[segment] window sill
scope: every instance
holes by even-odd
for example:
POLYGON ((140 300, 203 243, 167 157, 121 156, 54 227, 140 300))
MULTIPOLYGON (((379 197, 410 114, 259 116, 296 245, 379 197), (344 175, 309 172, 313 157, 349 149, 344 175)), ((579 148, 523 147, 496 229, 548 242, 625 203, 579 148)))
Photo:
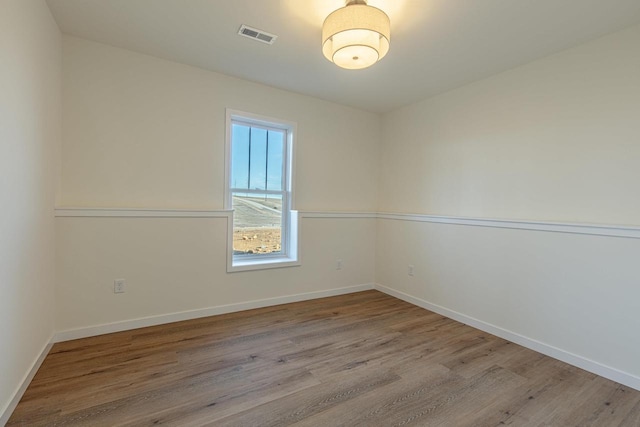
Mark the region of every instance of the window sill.
POLYGON ((227 272, 229 273, 247 271, 260 270, 277 268, 294 267, 302 265, 299 259, 284 257, 275 257, 277 258, 258 259, 254 258, 246 260, 233 259, 231 265, 227 265, 227 272))

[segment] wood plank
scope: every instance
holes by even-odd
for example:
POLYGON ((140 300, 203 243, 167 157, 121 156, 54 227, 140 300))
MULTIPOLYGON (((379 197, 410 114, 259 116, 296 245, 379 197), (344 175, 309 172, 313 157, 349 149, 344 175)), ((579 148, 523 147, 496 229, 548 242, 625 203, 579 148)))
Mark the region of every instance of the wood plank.
POLYGON ((507 425, 522 426, 640 426, 640 392, 631 389, 374 290, 352 294, 185 321, 60 343, 53 347, 8 422, 8 426, 78 426, 138 426, 162 424, 180 426, 225 425, 375 426, 402 425, 481 426, 507 425))

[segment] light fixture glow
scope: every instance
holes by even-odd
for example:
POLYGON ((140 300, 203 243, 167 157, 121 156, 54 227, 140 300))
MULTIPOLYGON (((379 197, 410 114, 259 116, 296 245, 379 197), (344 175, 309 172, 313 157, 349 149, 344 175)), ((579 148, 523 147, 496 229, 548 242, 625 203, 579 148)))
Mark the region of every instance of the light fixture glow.
POLYGON ((346 6, 331 13, 323 23, 322 43, 323 53, 326 58, 342 68, 351 69, 362 69, 372 65, 384 57, 389 50, 390 32, 390 21, 387 15, 381 10, 368 5, 362 1, 350 1, 346 6))

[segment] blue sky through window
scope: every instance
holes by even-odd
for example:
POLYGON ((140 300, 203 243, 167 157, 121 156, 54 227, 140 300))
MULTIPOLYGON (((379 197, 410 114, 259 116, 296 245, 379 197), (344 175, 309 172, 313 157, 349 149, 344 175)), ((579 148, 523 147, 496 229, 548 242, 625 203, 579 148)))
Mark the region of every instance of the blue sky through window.
POLYGON ((235 189, 269 190, 282 191, 283 154, 284 148, 284 131, 261 129, 235 123, 232 124, 231 187, 235 189))

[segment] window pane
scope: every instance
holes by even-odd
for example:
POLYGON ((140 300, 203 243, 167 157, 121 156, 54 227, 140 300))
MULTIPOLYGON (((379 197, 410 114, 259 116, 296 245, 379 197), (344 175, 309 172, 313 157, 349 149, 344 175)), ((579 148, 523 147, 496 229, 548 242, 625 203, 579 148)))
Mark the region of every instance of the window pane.
POLYGON ((285 134, 281 131, 276 131, 270 130, 268 131, 267 174, 267 190, 283 190, 283 181, 282 177, 283 169, 284 139, 285 134))
POLYGON ((250 151, 249 184, 249 189, 253 189, 262 190, 266 189, 267 152, 266 150, 267 142, 267 132, 265 129, 255 128, 250 128, 250 151))
POLYGON ((231 169, 231 180, 230 184, 232 188, 248 188, 249 166, 249 133, 250 129, 248 126, 233 124, 232 127, 232 149, 231 158, 232 162, 231 169))
POLYGON ((232 199, 234 211, 233 249, 234 255, 253 254, 270 254, 282 252, 282 205, 283 199, 281 195, 263 195, 234 192, 232 199))

